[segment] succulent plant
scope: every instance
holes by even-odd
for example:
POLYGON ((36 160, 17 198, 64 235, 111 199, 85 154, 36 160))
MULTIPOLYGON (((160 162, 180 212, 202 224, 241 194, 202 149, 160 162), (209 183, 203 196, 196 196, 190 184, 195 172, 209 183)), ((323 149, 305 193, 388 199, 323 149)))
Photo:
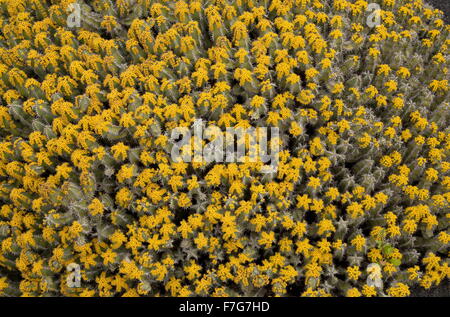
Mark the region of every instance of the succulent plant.
MULTIPOLYGON (((379 10, 372 11, 364 0, 177 0, 93 0, 0 0, 0 296, 408 296, 412 285, 430 288, 448 278, 450 182, 449 26, 442 21, 443 13, 418 0, 372 0, 379 10), (227 136, 231 128, 278 128, 279 136, 272 134, 268 144, 273 151, 278 146, 276 169, 262 174, 264 162, 202 160, 200 153, 205 142, 194 131, 180 151, 192 159, 175 161, 170 154, 179 141, 171 135, 175 128, 200 129, 215 125, 227 136)), ((245 138, 236 138, 237 145, 249 143, 245 138)), ((223 153, 211 146, 212 154, 223 153)))

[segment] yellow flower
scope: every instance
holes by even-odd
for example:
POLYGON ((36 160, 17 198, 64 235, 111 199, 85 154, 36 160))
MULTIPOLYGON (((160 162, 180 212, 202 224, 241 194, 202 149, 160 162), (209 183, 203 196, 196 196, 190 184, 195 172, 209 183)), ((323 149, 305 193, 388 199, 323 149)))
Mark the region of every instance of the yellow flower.
POLYGON ((362 291, 361 291, 364 296, 367 297, 372 297, 377 296, 377 292, 374 286, 372 286, 364 285, 362 291))
POLYGON ((352 288, 348 290, 346 294, 347 297, 361 297, 361 295, 360 291, 356 288, 352 288))
POLYGON ((357 281, 360 275, 361 275, 361 271, 360 271, 358 266, 350 266, 348 267, 347 268, 347 272, 349 279, 357 281))
POLYGON ((273 231, 272 231, 268 233, 267 232, 263 232, 261 233, 261 237, 258 241, 259 244, 263 246, 267 249, 270 248, 275 241, 275 235, 273 231))
POLYGON ((98 215, 102 215, 104 212, 104 206, 101 201, 97 198, 94 198, 91 203, 88 207, 89 211, 93 216, 98 215))
POLYGON ((389 296, 398 297, 406 297, 410 295, 409 287, 405 284, 401 283, 396 283, 395 285, 389 288, 388 287, 387 293, 389 296))
POLYGON ((362 251, 363 248, 366 244, 366 239, 361 235, 357 235, 351 242, 352 245, 355 246, 356 250, 358 251, 362 251))
POLYGON ((317 189, 320 185, 320 179, 315 177, 310 177, 307 186, 313 188, 313 189, 317 189))
POLYGON ((103 259, 103 263, 106 265, 110 264, 114 264, 116 261, 115 261, 117 254, 110 249, 107 249, 103 254, 102 252, 101 256, 103 259))
POLYGON ((382 75, 386 76, 390 73, 391 69, 388 64, 383 64, 378 66, 378 70, 377 75, 382 75))
POLYGON ((120 142, 115 145, 111 147, 111 150, 115 159, 118 160, 124 160, 127 156, 129 147, 124 144, 121 142, 120 142))

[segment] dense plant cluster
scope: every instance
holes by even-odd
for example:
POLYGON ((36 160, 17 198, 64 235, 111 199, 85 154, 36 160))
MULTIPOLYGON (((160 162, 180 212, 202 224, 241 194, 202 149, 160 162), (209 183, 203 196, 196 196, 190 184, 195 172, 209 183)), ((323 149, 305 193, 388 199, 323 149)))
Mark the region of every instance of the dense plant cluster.
POLYGON ((179 0, 96 0, 92 1, 54 0, 0 0, 0 248, 0 295, 11 296, 409 296, 412 284, 429 288, 448 278, 450 181, 449 26, 442 21, 442 13, 417 0, 372 0, 380 6, 381 25, 371 27, 367 25, 369 3, 361 0, 179 0), (197 118, 220 127, 279 127, 281 149, 277 172, 260 174, 261 162, 214 163, 173 161, 170 154, 173 143, 170 133, 176 127, 190 127, 197 118), (67 25, 71 2, 81 4, 81 27, 67 25), (81 285, 67 283, 72 262, 81 268, 81 285))

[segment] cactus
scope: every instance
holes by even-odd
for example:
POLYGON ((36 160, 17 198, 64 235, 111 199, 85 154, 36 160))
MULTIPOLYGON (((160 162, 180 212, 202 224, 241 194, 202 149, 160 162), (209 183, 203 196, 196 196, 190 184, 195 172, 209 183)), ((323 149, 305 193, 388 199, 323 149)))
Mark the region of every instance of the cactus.
MULTIPOLYGON (((443 13, 417 0, 376 0, 382 11, 379 25, 369 26, 367 1, 321 0, 258 1, 148 0, 88 1, 0 0, 0 215, 0 296, 409 296, 412 285, 430 288, 448 278, 450 183, 450 121, 449 102, 450 26, 443 22, 443 13), (225 133, 227 148, 212 153, 229 153, 235 141, 229 128, 278 127, 279 137, 273 135, 268 145, 273 152, 279 144, 276 169, 263 174, 263 160, 230 162, 198 160, 205 142, 196 133, 213 124, 225 133), (174 160, 170 153, 176 149, 174 128, 194 128, 182 151, 184 160, 174 160), (79 4, 80 26, 68 25, 68 21, 79 4), (72 279, 73 269, 80 269, 79 286, 72 279)), ((248 140, 237 137, 237 145, 247 144, 251 151, 268 153, 248 140)))

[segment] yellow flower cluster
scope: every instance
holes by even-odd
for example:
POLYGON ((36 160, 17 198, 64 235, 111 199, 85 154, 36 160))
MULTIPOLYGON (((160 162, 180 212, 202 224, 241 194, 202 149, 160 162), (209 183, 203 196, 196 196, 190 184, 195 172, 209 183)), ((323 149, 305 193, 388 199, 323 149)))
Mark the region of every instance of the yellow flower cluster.
POLYGON ((448 257, 450 237, 450 104, 449 99, 450 27, 442 21, 443 13, 424 4, 422 0, 373 0, 382 8, 371 13, 367 0, 119 0, 115 1, 35 0, 0 0, 0 296, 410 296, 409 286, 433 287, 450 276, 448 257), (172 160, 172 129, 192 126, 198 117, 223 129, 230 128, 279 127, 279 161, 275 173, 261 173, 262 162, 217 162, 172 160), (380 25, 368 25, 372 14, 379 15, 380 25), (80 26, 71 23, 78 11, 80 26), (75 276, 71 267, 78 267, 80 276, 75 276))

